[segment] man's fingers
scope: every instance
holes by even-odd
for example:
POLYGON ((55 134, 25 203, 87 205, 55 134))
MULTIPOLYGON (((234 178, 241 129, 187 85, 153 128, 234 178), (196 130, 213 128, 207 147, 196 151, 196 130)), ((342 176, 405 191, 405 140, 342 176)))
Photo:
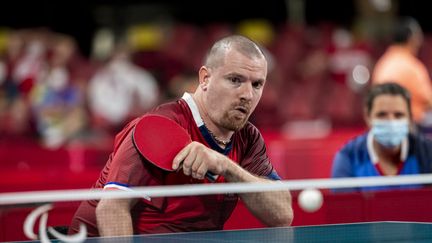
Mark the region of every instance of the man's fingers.
POLYGON ((207 165, 205 163, 201 163, 201 164, 195 174, 196 174, 196 179, 204 179, 204 177, 208 170, 207 165))
POLYGON ((176 156, 173 161, 172 168, 173 170, 177 170, 180 166, 180 165, 185 159, 189 153, 190 149, 192 143, 191 143, 181 150, 176 156))
POLYGON ((183 173, 186 175, 191 175, 192 171, 192 166, 193 168, 194 163, 197 163, 196 159, 197 155, 196 154, 195 149, 191 148, 190 150, 189 148, 189 152, 185 158, 184 158, 182 166, 183 168, 183 173))
POLYGON ((218 168, 217 161, 217 156, 214 155, 215 152, 201 144, 196 142, 192 142, 179 152, 174 159, 172 167, 174 170, 178 170, 182 168, 184 174, 191 177, 198 179, 203 179, 210 168, 216 172, 216 173, 222 170, 218 168))

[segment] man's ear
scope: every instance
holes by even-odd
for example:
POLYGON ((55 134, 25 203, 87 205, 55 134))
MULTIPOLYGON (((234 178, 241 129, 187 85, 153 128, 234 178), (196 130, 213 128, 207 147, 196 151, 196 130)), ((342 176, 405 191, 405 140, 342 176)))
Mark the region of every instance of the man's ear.
POLYGON ((204 66, 202 66, 199 71, 199 85, 201 89, 206 90, 207 90, 207 88, 209 81, 210 74, 208 68, 204 66))

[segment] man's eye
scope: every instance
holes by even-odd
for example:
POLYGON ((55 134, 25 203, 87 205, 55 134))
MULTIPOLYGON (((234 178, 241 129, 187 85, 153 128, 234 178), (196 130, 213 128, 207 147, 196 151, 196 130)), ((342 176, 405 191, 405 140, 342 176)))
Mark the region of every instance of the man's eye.
POLYGON ((253 85, 254 88, 258 89, 262 87, 263 85, 263 83, 259 82, 254 82, 253 85))
POLYGON ((240 83, 241 80, 239 78, 235 77, 231 77, 230 80, 232 83, 240 83))

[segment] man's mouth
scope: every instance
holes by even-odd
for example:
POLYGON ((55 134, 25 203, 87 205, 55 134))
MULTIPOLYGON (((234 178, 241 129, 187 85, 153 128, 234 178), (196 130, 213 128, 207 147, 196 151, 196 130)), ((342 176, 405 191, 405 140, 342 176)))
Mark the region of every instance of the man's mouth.
POLYGON ((246 107, 240 106, 238 106, 234 109, 244 114, 248 114, 249 113, 249 109, 246 107))

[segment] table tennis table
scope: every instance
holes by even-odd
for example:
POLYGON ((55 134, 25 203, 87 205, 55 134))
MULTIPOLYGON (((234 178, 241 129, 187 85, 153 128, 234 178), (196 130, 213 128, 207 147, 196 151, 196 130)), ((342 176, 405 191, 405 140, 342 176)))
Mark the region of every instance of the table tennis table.
POLYGON ((144 242, 167 243, 206 242, 220 242, 241 243, 246 242, 250 243, 279 242, 432 242, 432 223, 396 222, 375 222, 361 223, 339 224, 312 226, 282 227, 239 230, 212 231, 202 232, 177 233, 144 235, 136 235, 132 237, 118 237, 88 238, 86 242, 100 243, 113 242, 144 242))

